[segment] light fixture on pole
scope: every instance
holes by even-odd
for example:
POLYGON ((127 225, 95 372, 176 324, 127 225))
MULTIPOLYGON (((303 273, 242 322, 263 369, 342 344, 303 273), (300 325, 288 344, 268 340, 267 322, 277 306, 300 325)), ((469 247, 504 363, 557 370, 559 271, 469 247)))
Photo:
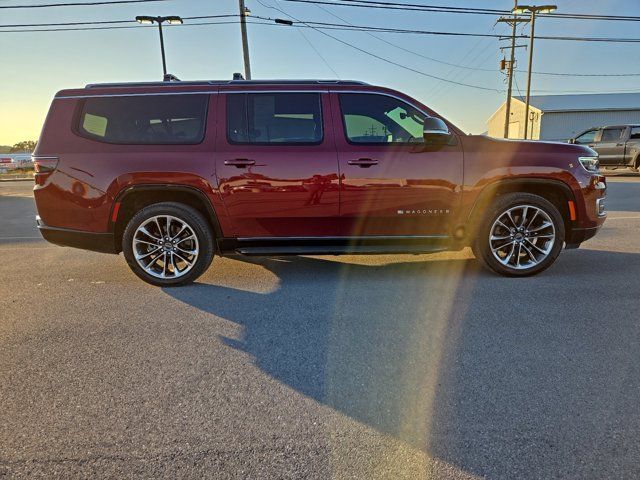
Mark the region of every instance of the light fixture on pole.
POLYGON ((518 14, 530 13, 531 19, 530 43, 529 48, 528 76, 527 87, 525 113, 524 139, 527 139, 528 133, 530 101, 531 79, 532 71, 533 51, 535 32, 535 20, 537 14, 546 14, 551 13, 557 10, 557 5, 547 5, 533 6, 521 5, 516 7, 511 12, 517 15, 518 14))
POLYGON ((162 27, 163 22, 171 25, 182 24, 183 22, 182 18, 178 16, 136 16, 136 21, 141 24, 152 24, 156 23, 158 25, 159 31, 161 53, 163 70, 163 80, 167 81, 178 79, 174 76, 167 73, 163 34, 162 27))

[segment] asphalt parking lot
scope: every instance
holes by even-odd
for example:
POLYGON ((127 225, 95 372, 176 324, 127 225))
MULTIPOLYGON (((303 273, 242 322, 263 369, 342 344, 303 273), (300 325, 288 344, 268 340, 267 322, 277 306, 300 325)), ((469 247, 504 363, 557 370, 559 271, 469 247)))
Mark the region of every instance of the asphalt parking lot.
POLYGON ((639 478, 640 466, 640 178, 622 177, 609 180, 608 200, 609 218, 599 235, 578 250, 565 251, 554 266, 536 278, 505 279, 479 269, 468 251, 427 256, 376 256, 215 259, 211 269, 194 286, 161 290, 143 283, 131 273, 122 257, 53 246, 41 240, 33 224, 34 208, 30 182, 0 183, 0 470, 0 476, 28 478, 359 478, 462 478, 639 478))

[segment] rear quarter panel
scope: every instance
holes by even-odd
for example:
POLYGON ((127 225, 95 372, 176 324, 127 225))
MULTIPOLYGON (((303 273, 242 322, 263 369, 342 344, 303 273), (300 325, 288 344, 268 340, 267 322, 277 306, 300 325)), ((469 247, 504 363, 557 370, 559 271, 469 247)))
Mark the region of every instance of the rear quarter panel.
MULTIPOLYGON (((109 230, 114 201, 123 190, 136 185, 165 184, 179 184, 196 188, 206 195, 217 213, 223 231, 228 220, 217 189, 215 172, 214 143, 216 123, 215 118, 217 95, 211 94, 205 136, 202 143, 195 145, 122 145, 106 143, 82 137, 76 133, 73 128, 77 122, 76 115, 81 99, 73 98, 56 98, 51 106, 35 155, 55 155, 59 157, 58 168, 47 180, 43 186, 36 186, 34 191, 39 213, 43 221, 51 226, 95 232, 105 232, 109 230)), ((60 92, 58 96, 65 96, 65 92, 60 92)))

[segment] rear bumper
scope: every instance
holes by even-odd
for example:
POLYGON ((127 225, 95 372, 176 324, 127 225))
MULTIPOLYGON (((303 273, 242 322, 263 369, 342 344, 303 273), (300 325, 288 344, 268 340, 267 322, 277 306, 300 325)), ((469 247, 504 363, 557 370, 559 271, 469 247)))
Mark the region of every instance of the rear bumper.
POLYGON ((117 253, 115 248, 114 233, 99 233, 82 231, 48 226, 42 222, 39 216, 36 216, 36 223, 39 230, 44 239, 56 245, 65 246, 105 253, 117 253))

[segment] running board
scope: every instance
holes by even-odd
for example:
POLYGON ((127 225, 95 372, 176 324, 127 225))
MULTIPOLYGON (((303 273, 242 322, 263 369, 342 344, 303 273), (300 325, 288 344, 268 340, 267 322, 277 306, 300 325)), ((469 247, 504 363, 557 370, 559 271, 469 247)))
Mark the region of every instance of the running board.
POLYGON ((367 254, 412 254, 433 253, 448 250, 444 247, 408 246, 321 246, 315 247, 311 246, 297 247, 249 247, 239 248, 235 250, 236 253, 249 256, 268 256, 291 255, 344 255, 367 254))
POLYGON ((272 238, 258 238, 224 239, 219 243, 220 249, 223 253, 230 254, 234 253, 251 256, 307 255, 381 254, 412 254, 431 253, 449 250, 451 246, 451 236, 392 237, 372 236, 351 238, 347 237, 336 237, 272 238))

